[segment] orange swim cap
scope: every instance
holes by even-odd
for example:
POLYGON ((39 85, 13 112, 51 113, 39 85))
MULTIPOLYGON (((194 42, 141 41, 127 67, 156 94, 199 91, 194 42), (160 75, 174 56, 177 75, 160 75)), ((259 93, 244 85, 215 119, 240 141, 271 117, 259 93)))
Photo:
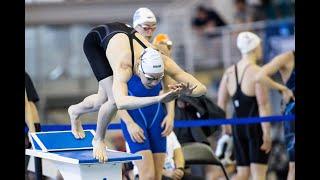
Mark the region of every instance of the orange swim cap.
POLYGON ((153 44, 157 45, 158 44, 165 44, 169 46, 172 46, 172 42, 167 34, 159 34, 154 38, 153 43, 153 44))

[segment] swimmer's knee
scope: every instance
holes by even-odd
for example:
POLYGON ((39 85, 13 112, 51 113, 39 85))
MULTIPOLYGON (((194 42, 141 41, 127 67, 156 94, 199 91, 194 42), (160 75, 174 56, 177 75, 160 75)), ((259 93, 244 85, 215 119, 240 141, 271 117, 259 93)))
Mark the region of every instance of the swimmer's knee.
POLYGON ((117 106, 116 107, 116 102, 112 99, 111 98, 108 102, 109 105, 116 108, 117 106))
POLYGON ((115 101, 111 99, 107 100, 109 101, 104 102, 101 106, 101 108, 108 108, 117 109, 117 107, 115 101))
POLYGON ((156 175, 155 168, 153 165, 148 165, 150 164, 154 164, 151 162, 152 163, 148 163, 149 160, 153 160, 147 157, 149 156, 146 156, 146 160, 145 158, 141 163, 137 165, 138 167, 139 173, 139 177, 141 177, 141 179, 153 180, 156 179, 156 175))
POLYGON ((118 109, 116 101, 112 98, 109 98, 107 102, 105 102, 109 105, 108 106, 118 109))

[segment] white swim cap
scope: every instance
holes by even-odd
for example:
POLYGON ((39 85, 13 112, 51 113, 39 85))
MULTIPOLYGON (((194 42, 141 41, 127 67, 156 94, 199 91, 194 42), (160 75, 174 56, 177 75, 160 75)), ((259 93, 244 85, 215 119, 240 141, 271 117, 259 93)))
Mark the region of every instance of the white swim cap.
POLYGON ((133 27, 134 29, 137 25, 147 22, 152 22, 157 23, 156 18, 154 14, 150 9, 143 7, 144 8, 140 8, 134 13, 133 20, 133 27))
POLYGON ((145 49, 144 50, 142 53, 141 62, 139 68, 143 73, 163 73, 164 71, 164 64, 161 55, 161 53, 157 51, 152 48, 149 47, 145 49))
POLYGON ((242 32, 238 35, 237 40, 237 46, 241 53, 244 54, 245 54, 256 48, 260 44, 261 40, 256 34, 249 32, 242 32))

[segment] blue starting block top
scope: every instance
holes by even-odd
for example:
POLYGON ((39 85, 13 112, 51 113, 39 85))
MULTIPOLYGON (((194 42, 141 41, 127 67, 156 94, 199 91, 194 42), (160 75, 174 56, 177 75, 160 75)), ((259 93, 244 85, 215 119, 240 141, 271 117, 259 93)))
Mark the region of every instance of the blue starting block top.
MULTIPOLYGON (((30 139, 34 148, 35 149, 26 149, 26 154, 42 158, 74 164, 90 164, 99 163, 97 159, 93 158, 93 153, 92 140, 94 136, 95 132, 94 130, 85 130, 86 135, 84 139, 76 139, 70 131, 39 132, 35 133, 30 133, 30 139)), ((142 159, 142 156, 135 154, 133 154, 117 151, 107 149, 108 162, 123 162, 142 159)))
POLYGON ((85 138, 83 139, 76 139, 73 135, 71 131, 58 131, 44 132, 30 133, 31 137, 31 142, 35 150, 40 150, 44 152, 62 151, 65 150, 77 150, 92 149, 92 142, 95 132, 94 130, 85 130, 85 138))

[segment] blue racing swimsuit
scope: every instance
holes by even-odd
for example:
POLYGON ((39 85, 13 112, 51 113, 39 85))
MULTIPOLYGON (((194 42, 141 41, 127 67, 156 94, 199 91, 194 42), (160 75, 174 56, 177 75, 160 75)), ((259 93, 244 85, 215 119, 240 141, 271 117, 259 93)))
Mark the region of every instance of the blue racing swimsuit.
MULTIPOLYGON (((164 129, 160 127, 163 120, 166 115, 163 103, 155 103, 157 104, 150 105, 145 107, 132 110, 127 110, 130 115, 135 122, 143 129, 146 139, 143 143, 133 142, 131 138, 125 123, 121 119, 121 125, 124 136, 129 146, 131 153, 135 153, 144 150, 150 150, 154 153, 166 153, 166 137, 162 137, 161 134, 164 129)), ((128 86, 128 92, 129 96, 144 97, 155 96, 159 95, 160 90, 161 92, 162 87, 161 83, 150 89, 145 88, 141 81, 139 77, 134 74, 127 84, 128 86)))

